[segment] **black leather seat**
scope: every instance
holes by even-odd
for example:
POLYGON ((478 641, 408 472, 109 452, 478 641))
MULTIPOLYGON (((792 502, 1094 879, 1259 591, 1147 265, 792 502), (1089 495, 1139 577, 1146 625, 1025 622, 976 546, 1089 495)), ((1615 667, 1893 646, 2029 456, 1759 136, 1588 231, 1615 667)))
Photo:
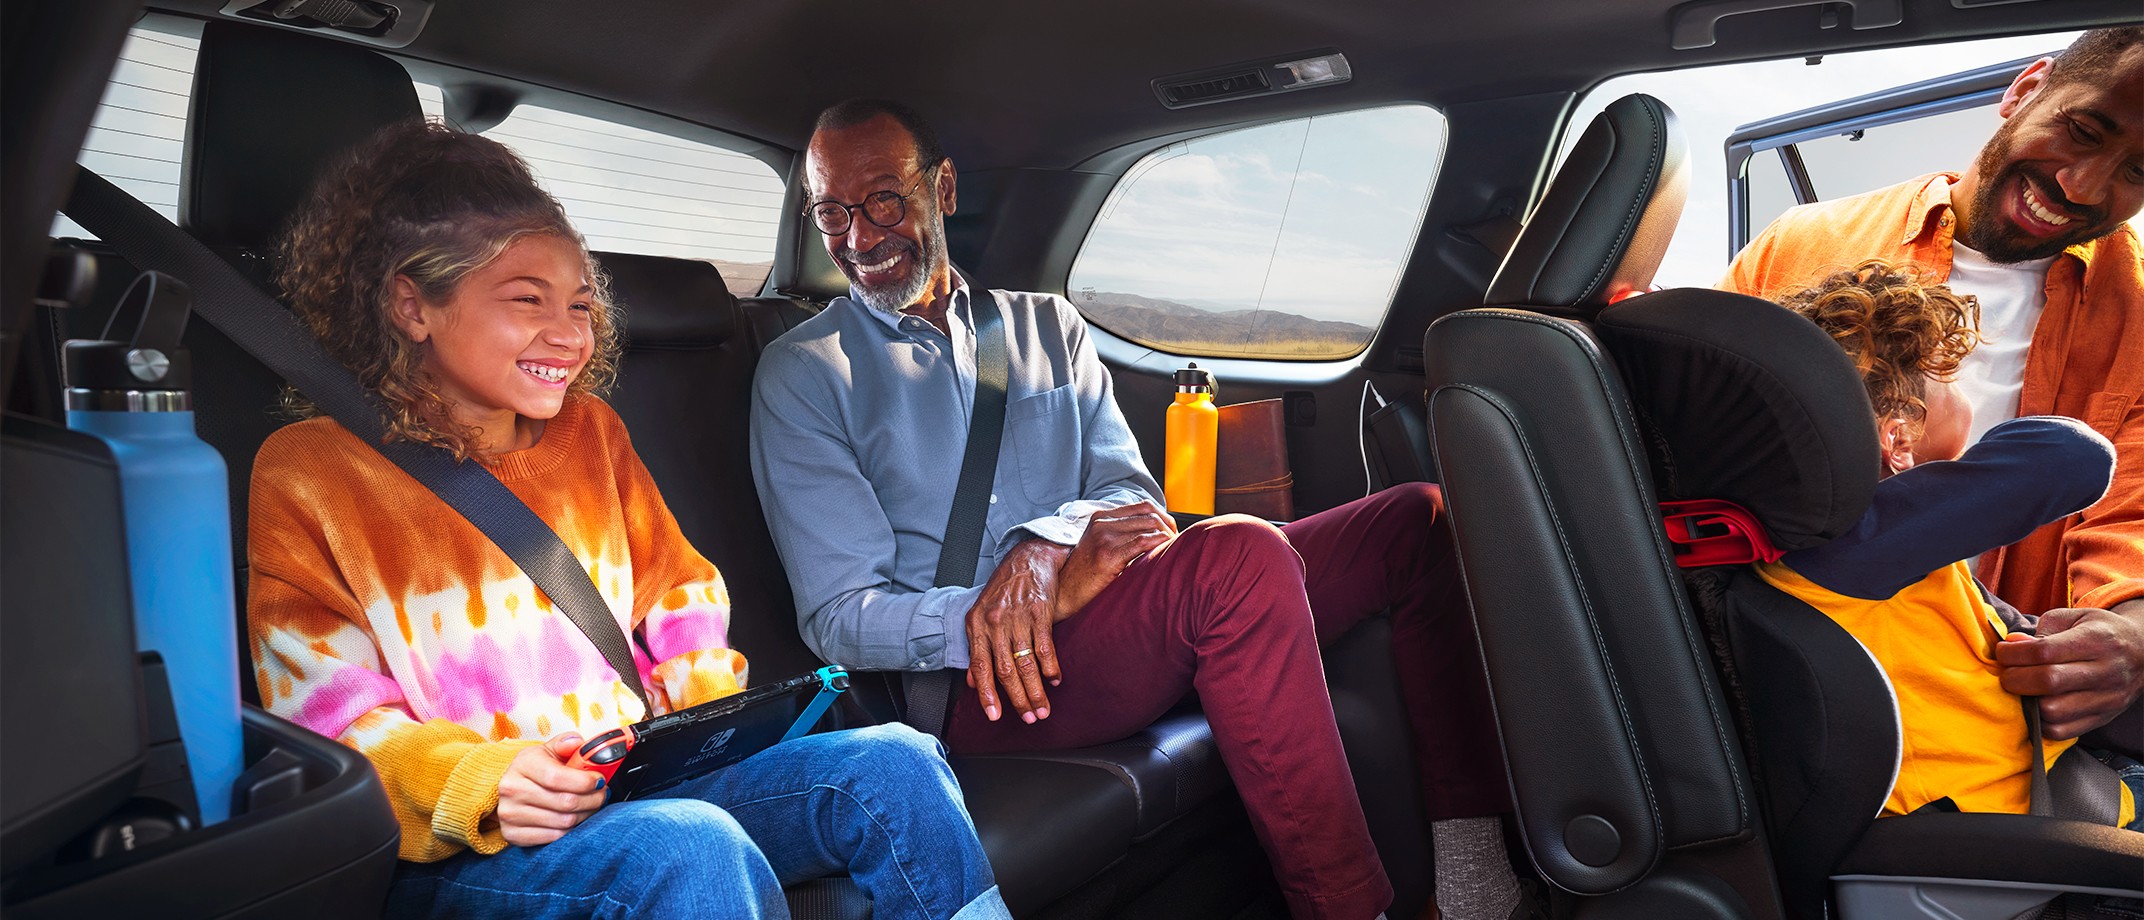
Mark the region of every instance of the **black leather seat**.
POLYGON ((1588 916, 1775 917, 1780 915, 1754 793, 1705 645, 1657 527, 1645 456, 1613 369, 1586 326, 1550 315, 1585 319, 1613 300, 1648 286, 1679 214, 1686 180, 1681 139, 1668 108, 1647 96, 1629 96, 1610 105, 1581 136, 1489 288, 1488 302, 1513 308, 1462 311, 1436 321, 1425 337, 1432 443, 1447 495, 1527 850, 1546 880, 1584 898, 1588 916))

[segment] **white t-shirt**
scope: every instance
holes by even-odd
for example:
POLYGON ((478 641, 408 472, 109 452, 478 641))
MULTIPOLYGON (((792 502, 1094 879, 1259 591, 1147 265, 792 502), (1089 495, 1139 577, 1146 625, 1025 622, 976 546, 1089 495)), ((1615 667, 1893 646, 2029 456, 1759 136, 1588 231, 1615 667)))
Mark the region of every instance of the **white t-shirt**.
POLYGON ((1985 340, 1962 361, 1956 386, 1974 413, 1967 444, 1976 443, 1988 429, 2017 416, 2023 375, 2032 334, 2045 306, 2045 281, 2049 268, 2058 256, 2009 264, 1995 264, 1980 252, 1953 241, 1953 262, 1947 285, 1956 293, 1975 295, 1980 305, 1980 330, 1985 340))

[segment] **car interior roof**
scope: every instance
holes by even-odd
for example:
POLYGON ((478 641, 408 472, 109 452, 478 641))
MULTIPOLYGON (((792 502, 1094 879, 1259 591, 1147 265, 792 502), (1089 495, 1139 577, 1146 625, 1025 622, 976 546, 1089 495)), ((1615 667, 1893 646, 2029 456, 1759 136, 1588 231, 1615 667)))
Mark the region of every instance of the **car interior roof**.
MULTIPOLYGON (((1003 0, 946 0, 894 5, 850 0, 792 3, 635 0, 629 16, 599 5, 457 0, 438 3, 414 43, 396 54, 654 111, 788 149, 801 147, 817 109, 846 97, 901 98, 935 120, 963 169, 1069 168, 1127 143, 1186 132, 1404 101, 1446 105, 1539 93, 1576 92, 1620 73, 2112 24, 2135 19, 2134 1, 1848 0, 1825 8, 1903 4, 1902 24, 1856 31, 1850 10, 1825 29, 1817 4, 1721 19, 1715 45, 1694 50, 1672 49, 1669 28, 1678 0, 1503 0, 1463 3, 1410 0, 1087 0, 1079 3, 1008 3, 1003 0), (1346 54, 1355 75, 1347 85, 1177 110, 1162 107, 1150 86, 1157 77, 1331 48, 1346 54)), ((158 10, 211 18, 218 16, 224 0, 163 0, 158 10)))

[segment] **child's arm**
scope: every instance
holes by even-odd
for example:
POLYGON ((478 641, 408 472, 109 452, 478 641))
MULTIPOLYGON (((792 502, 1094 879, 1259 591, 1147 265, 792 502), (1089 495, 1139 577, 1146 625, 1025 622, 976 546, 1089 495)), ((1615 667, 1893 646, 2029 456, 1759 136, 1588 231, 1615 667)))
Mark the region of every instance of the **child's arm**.
POLYGON ((1874 501, 1854 530, 1823 546, 1790 553, 1783 561, 1794 571, 1832 591, 1871 600, 1887 598, 1939 568, 2022 539, 2039 526, 2089 507, 2107 490, 2115 460, 2111 444, 2082 424, 2065 417, 2026 417, 1999 424, 1956 460, 1923 463, 1878 483, 1874 501))
POLYGON ((416 862, 437 861, 468 847, 489 855, 507 846, 496 819, 500 782, 516 755, 535 741, 488 741, 467 727, 441 718, 420 722, 409 713, 401 686, 383 672, 374 640, 364 627, 285 580, 265 572, 256 562, 249 581, 248 601, 251 638, 262 702, 270 712, 354 748, 373 762, 402 829, 399 858, 416 862))

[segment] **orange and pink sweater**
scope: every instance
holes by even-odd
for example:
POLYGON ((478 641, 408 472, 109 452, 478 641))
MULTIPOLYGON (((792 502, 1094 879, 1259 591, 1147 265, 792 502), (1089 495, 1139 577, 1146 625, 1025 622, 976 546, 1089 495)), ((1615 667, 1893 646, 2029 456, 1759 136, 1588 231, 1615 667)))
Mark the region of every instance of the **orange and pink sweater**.
MULTIPOLYGON (((468 846, 488 855, 505 847, 495 819, 498 783, 516 752, 568 730, 588 737, 651 716, 589 641, 494 544, 440 499, 332 420, 317 418, 287 426, 266 441, 253 467, 249 531, 249 635, 262 702, 270 712, 353 747, 375 764, 402 825, 401 859, 436 862, 468 846)), ((747 680, 746 659, 726 647, 730 600, 719 574, 683 537, 613 410, 599 399, 575 395, 546 426, 537 445, 486 461, 501 480, 559 534, 587 569, 632 644, 640 679, 660 713, 738 692, 747 680)))

